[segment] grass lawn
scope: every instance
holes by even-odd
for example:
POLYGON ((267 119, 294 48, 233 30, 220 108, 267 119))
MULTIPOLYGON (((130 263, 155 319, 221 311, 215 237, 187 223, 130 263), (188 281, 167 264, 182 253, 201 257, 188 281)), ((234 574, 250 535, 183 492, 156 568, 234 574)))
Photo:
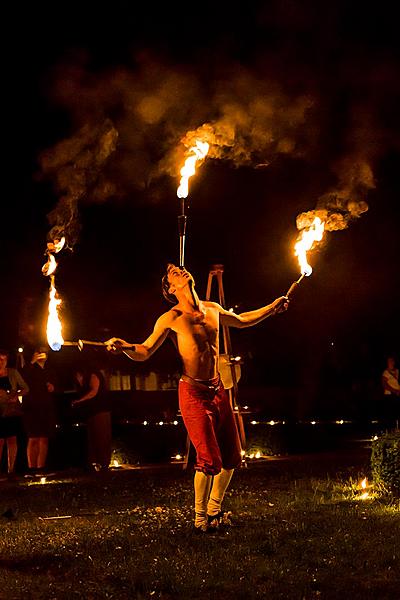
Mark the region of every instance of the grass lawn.
POLYGON ((321 599, 399 600, 400 596, 400 506, 398 500, 379 494, 368 486, 370 497, 362 501, 359 483, 369 473, 369 449, 359 449, 350 453, 315 454, 254 462, 236 471, 225 500, 225 509, 233 512, 236 524, 228 530, 211 535, 195 535, 192 530, 193 472, 176 465, 116 471, 104 475, 63 472, 48 478, 43 484, 22 478, 16 483, 0 482, 0 512, 7 514, 0 517, 0 599, 142 599, 146 598, 179 599, 321 599))

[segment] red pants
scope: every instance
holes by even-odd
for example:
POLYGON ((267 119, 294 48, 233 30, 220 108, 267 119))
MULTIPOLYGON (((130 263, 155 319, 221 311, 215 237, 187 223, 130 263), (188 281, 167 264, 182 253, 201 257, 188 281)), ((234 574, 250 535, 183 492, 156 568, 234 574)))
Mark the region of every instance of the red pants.
POLYGON ((179 384, 179 403, 182 416, 190 439, 196 451, 195 469, 210 475, 217 475, 222 469, 233 469, 241 464, 241 445, 233 411, 230 402, 229 397, 221 382, 216 391, 207 389, 181 380, 179 384))

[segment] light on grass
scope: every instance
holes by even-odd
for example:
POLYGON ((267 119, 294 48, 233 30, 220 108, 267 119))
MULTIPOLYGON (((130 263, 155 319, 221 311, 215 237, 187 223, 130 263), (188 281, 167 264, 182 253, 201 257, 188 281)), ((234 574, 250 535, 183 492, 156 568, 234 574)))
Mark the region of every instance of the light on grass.
POLYGON ((371 496, 367 488, 368 488, 368 481, 366 477, 360 482, 359 486, 362 491, 361 496, 360 494, 359 499, 364 500, 371 499, 371 496))

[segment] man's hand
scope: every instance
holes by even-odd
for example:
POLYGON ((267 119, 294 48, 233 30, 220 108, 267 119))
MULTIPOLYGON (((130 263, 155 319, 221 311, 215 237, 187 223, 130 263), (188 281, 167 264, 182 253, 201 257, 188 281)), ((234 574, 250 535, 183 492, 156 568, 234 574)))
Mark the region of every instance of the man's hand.
POLYGON ((289 298, 286 296, 282 296, 278 298, 273 302, 274 308, 274 312, 277 314, 286 311, 289 305, 289 298))
POLYGON ((132 345, 120 338, 113 337, 103 343, 106 345, 108 351, 110 351, 116 353, 121 352, 125 346, 131 349, 132 345))
POLYGON ((81 399, 76 399, 71 402, 71 406, 72 408, 79 404, 80 404, 84 401, 81 399))

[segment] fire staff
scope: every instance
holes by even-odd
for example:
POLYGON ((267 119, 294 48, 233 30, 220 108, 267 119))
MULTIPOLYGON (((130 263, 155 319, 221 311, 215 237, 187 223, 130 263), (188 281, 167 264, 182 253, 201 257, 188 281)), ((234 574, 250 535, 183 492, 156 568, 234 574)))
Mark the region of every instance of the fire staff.
POLYGON ((241 446, 232 408, 227 394, 220 379, 218 360, 219 352, 219 325, 240 328, 252 326, 275 314, 285 311, 288 306, 287 296, 279 297, 270 304, 255 310, 238 314, 223 309, 218 303, 200 300, 195 289, 194 277, 184 268, 169 264, 162 281, 163 296, 174 305, 170 310, 162 314, 156 322, 152 333, 143 343, 131 344, 119 338, 114 337, 105 342, 110 351, 123 351, 131 360, 144 361, 151 357, 169 335, 175 336, 176 344, 183 366, 183 372, 179 382, 179 405, 188 434, 196 450, 194 485, 195 515, 194 525, 197 532, 207 532, 226 522, 226 515, 220 507, 235 468, 241 464, 241 446))

